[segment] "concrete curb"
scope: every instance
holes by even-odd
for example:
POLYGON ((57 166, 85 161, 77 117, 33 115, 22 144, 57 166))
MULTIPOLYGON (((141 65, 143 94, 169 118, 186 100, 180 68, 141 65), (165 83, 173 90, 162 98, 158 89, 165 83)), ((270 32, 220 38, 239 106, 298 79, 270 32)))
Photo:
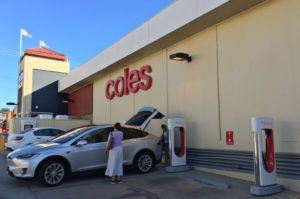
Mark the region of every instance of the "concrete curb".
POLYGON ((204 184, 206 184, 211 185, 221 189, 229 189, 231 188, 230 184, 225 183, 221 182, 217 182, 217 181, 210 179, 200 178, 196 178, 193 180, 204 184))
POLYGON ((197 182, 209 185, 216 187, 220 189, 230 189, 231 187, 231 185, 227 183, 223 182, 223 180, 213 176, 214 175, 205 174, 203 173, 199 175, 194 175, 191 173, 187 173, 180 176, 186 179, 189 179, 197 182))

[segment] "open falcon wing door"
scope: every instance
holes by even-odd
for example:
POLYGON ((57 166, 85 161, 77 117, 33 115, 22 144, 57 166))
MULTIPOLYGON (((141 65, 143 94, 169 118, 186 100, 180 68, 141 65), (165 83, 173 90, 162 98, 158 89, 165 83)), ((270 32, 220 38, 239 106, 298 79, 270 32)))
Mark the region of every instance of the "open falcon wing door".
POLYGON ((139 110, 132 118, 130 118, 125 124, 125 125, 130 126, 138 127, 139 129, 144 130, 145 130, 148 125, 152 119, 161 119, 165 116, 156 109, 152 107, 144 107, 140 109, 139 110))

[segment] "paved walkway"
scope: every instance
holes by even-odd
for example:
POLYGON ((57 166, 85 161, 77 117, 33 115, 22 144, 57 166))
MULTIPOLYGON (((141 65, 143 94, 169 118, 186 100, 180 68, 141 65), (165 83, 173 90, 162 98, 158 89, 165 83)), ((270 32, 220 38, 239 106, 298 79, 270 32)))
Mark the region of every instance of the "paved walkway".
POLYGON ((122 199, 131 198, 144 199, 174 199, 178 198, 229 199, 273 198, 271 199, 300 199, 300 193, 289 191, 285 191, 276 195, 268 197, 254 197, 249 194, 249 188, 251 182, 244 181, 217 175, 196 171, 191 171, 186 173, 170 174, 165 173, 162 169, 158 167, 151 173, 142 175, 137 175, 129 171, 125 173, 125 176, 122 184, 112 185, 108 183, 108 179, 103 176, 103 172, 95 173, 87 175, 74 177, 68 180, 62 185, 55 187, 44 187, 34 181, 28 180, 20 180, 9 177, 5 171, 6 165, 4 156, 0 154, 0 198, 3 199, 65 199, 95 199, 99 198, 122 199))

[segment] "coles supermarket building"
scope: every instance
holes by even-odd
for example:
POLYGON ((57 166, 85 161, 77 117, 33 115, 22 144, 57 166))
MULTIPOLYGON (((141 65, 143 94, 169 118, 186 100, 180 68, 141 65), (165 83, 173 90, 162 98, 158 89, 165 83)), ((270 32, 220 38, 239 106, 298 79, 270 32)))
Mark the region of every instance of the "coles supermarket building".
MULTIPOLYGON (((253 136, 251 132, 251 116, 268 116, 274 118, 275 146, 277 161, 278 183, 295 190, 300 190, 300 76, 300 1, 296 0, 177 0, 171 5, 63 78, 59 82, 59 92, 69 94, 71 110, 75 114, 91 118, 94 124, 110 123, 125 120, 135 114, 140 107, 147 105, 153 106, 169 117, 184 117, 188 125, 187 145, 189 163, 199 169, 244 179, 253 180, 253 136), (226 132, 233 132, 233 142, 226 142, 226 132)), ((149 132, 161 133, 160 124, 166 122, 166 118, 162 121, 154 121, 148 128, 149 132)))

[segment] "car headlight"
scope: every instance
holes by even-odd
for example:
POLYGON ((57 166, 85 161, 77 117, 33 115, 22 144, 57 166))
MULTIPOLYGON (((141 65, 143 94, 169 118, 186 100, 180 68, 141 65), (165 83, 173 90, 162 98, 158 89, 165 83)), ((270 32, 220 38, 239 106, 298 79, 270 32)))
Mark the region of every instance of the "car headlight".
POLYGON ((34 158, 38 156, 40 154, 36 153, 32 153, 34 154, 28 154, 22 155, 17 157, 17 159, 25 159, 34 158))

